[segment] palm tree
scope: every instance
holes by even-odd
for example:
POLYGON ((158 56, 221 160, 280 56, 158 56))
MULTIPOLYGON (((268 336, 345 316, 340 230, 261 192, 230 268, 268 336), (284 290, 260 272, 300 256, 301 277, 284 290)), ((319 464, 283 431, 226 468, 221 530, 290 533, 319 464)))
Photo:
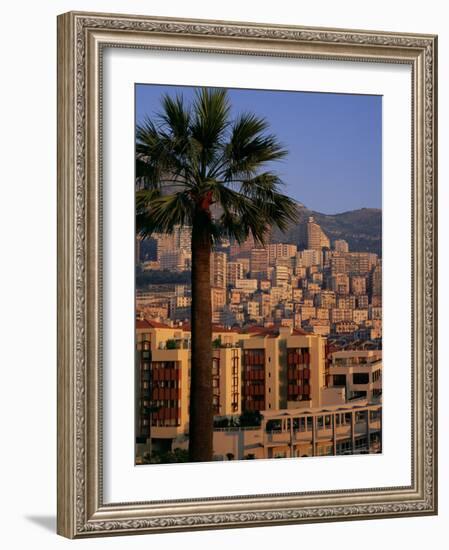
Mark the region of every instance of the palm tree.
POLYGON ((274 135, 266 133, 268 126, 267 121, 248 112, 232 119, 226 89, 200 89, 189 105, 180 94, 174 98, 163 95, 161 112, 136 127, 137 229, 142 237, 156 233, 172 233, 175 227, 190 226, 192 233, 191 378, 190 400, 189 457, 190 461, 211 461, 213 454, 212 325, 211 314, 210 257, 214 246, 224 237, 242 243, 251 235, 257 243, 263 245, 272 226, 285 230, 289 222, 296 220, 296 207, 294 201, 279 191, 282 182, 275 173, 266 169, 266 164, 283 158, 287 153, 274 135))

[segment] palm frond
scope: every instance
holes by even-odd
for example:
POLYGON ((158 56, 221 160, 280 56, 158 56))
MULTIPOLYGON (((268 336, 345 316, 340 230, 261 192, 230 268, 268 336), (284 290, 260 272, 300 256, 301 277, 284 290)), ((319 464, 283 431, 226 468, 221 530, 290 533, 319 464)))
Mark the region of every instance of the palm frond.
POLYGON ((138 187, 146 190, 148 194, 136 195, 138 228, 141 233, 170 232, 177 225, 191 225, 200 216, 205 230, 215 243, 225 236, 242 242, 251 234, 257 242, 262 243, 273 225, 284 231, 288 224, 297 220, 297 209, 293 200, 281 193, 282 181, 275 172, 264 169, 266 164, 283 158, 288 153, 273 134, 267 133, 268 124, 266 120, 251 113, 243 113, 234 121, 230 121, 230 105, 225 89, 202 89, 198 91, 191 107, 186 105, 182 96, 171 97, 167 95, 163 96, 161 111, 154 120, 147 119, 136 129, 136 175, 138 187))
POLYGON ((278 227, 281 231, 285 231, 290 223, 295 223, 298 219, 298 213, 295 201, 277 191, 275 183, 278 179, 273 175, 269 173, 256 180, 260 187, 254 186, 250 188, 251 192, 244 188, 239 191, 234 190, 222 183, 216 183, 213 189, 215 201, 219 204, 223 212, 221 223, 230 223, 230 229, 222 231, 239 242, 250 234, 259 242, 263 244, 270 229, 274 226, 278 227), (242 228, 235 228, 239 223, 242 228))
POLYGON ((268 125, 267 121, 252 114, 246 113, 242 115, 233 123, 229 140, 227 144, 224 148, 224 156, 222 165, 217 172, 221 172, 223 178, 230 181, 236 177, 242 176, 248 178, 255 176, 260 166, 268 162, 280 160, 287 155, 287 151, 278 140, 274 134, 266 134, 264 132, 268 125))
POLYGON ((140 195, 140 199, 139 206, 136 213, 136 220, 137 230, 141 236, 146 237, 154 233, 172 233, 176 225, 187 226, 192 225, 192 219, 193 207, 191 199, 186 192, 179 192, 169 195, 162 196, 160 195, 146 196, 140 195))
POLYGON ((230 106, 226 90, 222 89, 216 90, 212 89, 203 88, 197 92, 193 105, 194 116, 190 127, 192 136, 201 152, 203 167, 203 175, 205 175, 204 170, 209 162, 214 158, 215 152, 220 147, 227 128, 229 124, 230 106))
POLYGON ((165 94, 162 99, 162 106, 163 110, 158 114, 158 117, 162 123, 163 127, 165 125, 167 131, 172 134, 172 136, 181 140, 185 140, 189 135, 189 129, 191 120, 190 111, 184 104, 184 100, 182 95, 178 95, 174 98, 167 94, 165 94))

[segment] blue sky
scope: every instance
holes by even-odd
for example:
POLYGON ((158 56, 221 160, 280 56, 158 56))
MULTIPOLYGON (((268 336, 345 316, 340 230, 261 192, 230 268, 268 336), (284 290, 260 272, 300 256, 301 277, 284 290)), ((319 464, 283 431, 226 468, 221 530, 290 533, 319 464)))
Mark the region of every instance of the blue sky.
MULTIPOLYGON (((273 166, 286 185, 283 191, 313 210, 330 214, 366 207, 382 208, 382 96, 278 91, 228 89, 229 97, 232 107, 232 117, 242 112, 250 111, 268 120, 271 132, 275 133, 289 153, 285 159, 273 166)), ((136 123, 142 122, 145 116, 152 116, 159 111, 161 94, 167 93, 174 95, 181 93, 188 102, 194 97, 195 88, 146 84, 137 84, 136 89, 136 123)))

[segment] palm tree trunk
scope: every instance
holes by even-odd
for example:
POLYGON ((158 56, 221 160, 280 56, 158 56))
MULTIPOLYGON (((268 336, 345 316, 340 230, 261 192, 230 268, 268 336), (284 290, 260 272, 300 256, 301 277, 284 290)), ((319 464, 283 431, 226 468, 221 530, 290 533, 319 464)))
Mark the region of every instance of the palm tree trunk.
POLYGON ((205 224, 201 216, 196 216, 192 228, 192 294, 191 317, 191 363, 190 396, 189 449, 189 460, 194 462, 211 461, 213 456, 213 412, 212 367, 212 329, 211 306, 210 266, 211 246, 210 237, 205 229, 205 224))

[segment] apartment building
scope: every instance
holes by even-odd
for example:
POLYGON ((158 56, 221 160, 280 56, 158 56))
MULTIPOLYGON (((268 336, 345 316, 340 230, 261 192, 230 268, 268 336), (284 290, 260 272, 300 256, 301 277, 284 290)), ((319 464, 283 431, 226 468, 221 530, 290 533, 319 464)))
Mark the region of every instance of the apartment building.
POLYGON ((365 276, 352 276, 350 279, 350 288, 351 294, 355 295, 353 296, 360 295, 365 295, 367 290, 367 280, 365 276))
MULTIPOLYGON (((336 406, 329 406, 325 408, 289 409, 274 411, 262 411, 261 416, 261 425, 241 429, 237 427, 214 428, 213 436, 214 460, 284 458, 378 453, 382 451, 382 406, 378 404, 371 405, 360 400, 356 405, 336 406)), ((177 444, 178 448, 188 449, 188 441, 184 439, 177 444)))
POLYGON ((271 244, 267 246, 268 250, 268 254, 269 264, 272 265, 278 264, 280 260, 290 259, 295 257, 297 252, 297 247, 295 244, 279 243, 271 244))
MULTIPOLYGON (((137 320, 136 325, 136 442, 143 446, 150 436, 154 446, 171 447, 172 441, 188 433, 190 382, 190 329, 188 325, 174 327, 148 320, 137 320)), ((214 345, 212 369, 213 373, 214 405, 217 415, 232 415, 241 413, 241 350, 237 345, 241 338, 240 333, 219 327, 214 327, 213 334, 214 345)))
POLYGON ((221 287, 211 287, 211 298, 212 320, 213 323, 218 323, 220 320, 220 316, 226 304, 226 289, 221 287))
POLYGON ((267 249, 263 248, 253 248, 250 253, 250 274, 251 278, 259 280, 262 279, 266 279, 268 275, 268 253, 267 249))
POLYGON ((380 396, 382 392, 382 350, 347 350, 334 352, 330 354, 330 361, 328 373, 328 386, 332 388, 340 388, 344 389, 346 402, 355 399, 365 399, 370 403, 376 401, 380 396))
POLYGON ((329 239, 323 231, 318 223, 316 223, 313 217, 309 217, 307 223, 302 225, 301 232, 302 240, 308 250, 309 249, 322 250, 322 248, 330 248, 330 243, 329 239))
POLYGON ((305 276, 305 272, 301 272, 299 268, 308 268, 312 266, 322 265, 323 255, 320 249, 304 249, 296 254, 296 268, 297 274, 301 276, 305 276))
POLYGON ((242 262, 231 261, 227 263, 227 282, 230 286, 235 287, 237 280, 244 278, 243 273, 244 272, 242 262))
POLYGON ((381 297, 382 293, 382 260, 378 260, 375 266, 372 270, 370 274, 370 287, 372 296, 381 297))
POLYGON ((260 433, 260 445, 256 450, 257 458, 276 458, 320 456, 367 453, 376 453, 381 451, 382 406, 378 404, 372 406, 365 402, 361 402, 354 406, 330 406, 323 409, 313 408, 307 411, 299 409, 291 409, 276 412, 264 411, 260 433))
POLYGON ((325 384, 324 368, 325 362, 325 340, 318 335, 308 334, 304 331, 286 326, 282 327, 254 327, 247 330, 250 337, 242 341, 243 364, 242 379, 242 409, 252 411, 273 410, 294 406, 309 405, 312 401, 319 406, 320 400, 320 390, 325 384))
POLYGON ((191 269, 191 253, 183 249, 180 250, 162 252, 160 255, 159 260, 160 269, 164 270, 173 271, 183 271, 191 269))
POLYGON ((284 286, 290 283, 290 276, 291 270, 287 266, 281 265, 277 265, 273 272, 273 286, 284 286))
POLYGON ((349 252, 349 247, 348 242, 342 239, 339 239, 334 241, 334 247, 335 251, 340 252, 346 253, 349 252))
POLYGON ((157 233, 153 235, 156 242, 157 255, 157 259, 160 260, 161 256, 166 253, 172 253, 178 251, 190 252, 191 242, 191 228, 187 227, 175 226, 173 233, 157 233))
MULTIPOLYGON (((214 430, 214 452, 217 458, 231 454, 237 458, 244 458, 254 454, 254 458, 268 458, 278 456, 310 456, 359 452, 378 452, 380 446, 382 367, 381 350, 328 351, 325 337, 287 326, 251 327, 244 332, 213 326, 213 401, 215 414, 220 417, 238 415, 245 411, 260 412, 262 420, 261 426, 243 430, 214 430)), ((190 327, 186 325, 174 327, 152 321, 138 320, 136 328, 136 441, 141 451, 147 449, 147 442, 151 439, 151 448, 187 448, 188 440, 190 365, 190 327)))
POLYGON ((211 254, 210 267, 210 276, 211 286, 214 287, 225 289, 227 285, 227 254, 224 252, 214 252, 211 254))
POLYGON ((333 275, 329 278, 328 283, 329 289, 333 291, 338 294, 342 294, 345 295, 349 294, 349 276, 344 273, 338 273, 333 275))

